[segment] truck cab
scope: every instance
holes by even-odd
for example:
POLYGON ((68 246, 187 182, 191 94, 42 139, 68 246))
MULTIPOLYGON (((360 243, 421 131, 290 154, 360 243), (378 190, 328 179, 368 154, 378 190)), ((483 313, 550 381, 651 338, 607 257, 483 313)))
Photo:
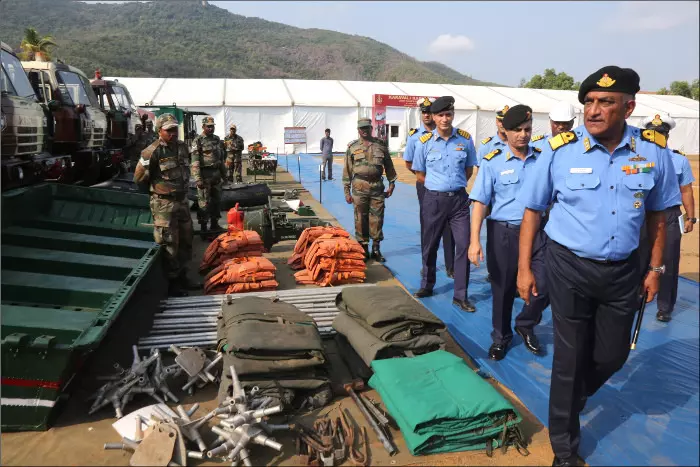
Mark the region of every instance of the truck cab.
POLYGON ((193 140, 202 130, 196 124, 195 116, 203 116, 208 115, 207 113, 198 111, 190 111, 185 108, 181 108, 174 105, 172 106, 151 106, 146 108, 154 113, 156 117, 166 113, 170 113, 174 115, 179 122, 178 133, 178 139, 186 143, 189 148, 193 140))
POLYGON ((71 154, 73 162, 73 183, 90 185, 100 180, 104 167, 113 164, 105 150, 107 131, 107 117, 100 107, 98 101, 86 75, 77 68, 61 63, 36 60, 21 62, 32 86, 40 101, 48 106, 49 102, 54 101, 58 103, 52 110, 53 124, 53 149, 57 152, 71 154))
POLYGON ((51 129, 53 122, 50 109, 58 109, 58 103, 54 101, 40 103, 24 71, 22 64, 8 44, 0 42, 0 60, 2 67, 0 74, 1 108, 1 136, 0 157, 2 165, 2 191, 35 183, 42 180, 60 180, 71 166, 71 159, 69 155, 52 155, 51 139, 51 129))
POLYGON ((100 70, 96 70, 94 79, 90 81, 92 88, 96 95, 100 108, 106 112, 108 120, 108 133, 107 137, 110 147, 118 148, 122 148, 131 143, 134 137, 136 124, 140 124, 138 108, 134 103, 127 88, 116 80, 111 80, 103 79, 100 70))

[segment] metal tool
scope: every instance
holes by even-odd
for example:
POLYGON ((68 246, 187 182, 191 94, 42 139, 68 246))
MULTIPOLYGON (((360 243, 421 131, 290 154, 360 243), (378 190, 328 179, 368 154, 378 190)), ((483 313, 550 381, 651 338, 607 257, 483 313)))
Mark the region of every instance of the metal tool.
POLYGON ((397 453, 397 449, 393 442, 388 438, 379 425, 377 421, 373 418, 371 414, 357 395, 351 386, 347 384, 346 389, 348 393, 360 410, 362 414, 369 424, 391 457, 392 456, 397 453))

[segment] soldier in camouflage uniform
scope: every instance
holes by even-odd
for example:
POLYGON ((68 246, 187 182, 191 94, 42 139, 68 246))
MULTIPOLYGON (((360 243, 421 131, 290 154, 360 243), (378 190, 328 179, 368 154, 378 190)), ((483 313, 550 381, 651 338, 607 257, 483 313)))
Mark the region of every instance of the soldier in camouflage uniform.
POLYGON ((355 236, 364 248, 366 259, 370 257, 368 247, 370 236, 373 241, 372 252, 371 256, 381 262, 386 261, 380 251, 380 243, 383 239, 384 200, 392 195, 397 177, 395 170, 386 145, 383 141, 371 136, 372 128, 370 119, 359 119, 358 124, 358 133, 360 138, 350 143, 346 151, 343 175, 343 180, 346 203, 354 204, 355 224, 355 236), (388 191, 385 192, 382 177, 385 169, 389 185, 388 191))
POLYGON ((223 161, 225 151, 223 143, 219 137, 214 134, 215 123, 213 117, 206 116, 202 123, 203 132, 194 139, 190 148, 191 158, 191 175, 197 185, 198 203, 198 210, 197 215, 202 237, 206 236, 207 224, 211 219, 211 231, 223 230, 219 224, 222 187, 222 181, 226 175, 223 161))
POLYGON ((151 120, 147 120, 145 124, 145 130, 143 136, 146 145, 149 145, 154 142, 159 138, 158 134, 154 132, 153 126, 153 122, 151 120))
POLYGON ((169 296, 186 296, 186 288, 195 288, 199 285, 188 282, 186 265, 191 260, 193 232, 192 223, 186 195, 189 187, 188 152, 186 145, 177 139, 178 123, 174 116, 166 113, 158 117, 159 138, 143 150, 135 169, 134 182, 142 188, 147 186, 151 194, 150 206, 154 222, 154 241, 164 247, 164 269, 169 282, 169 296))
POLYGON ((233 181, 233 173, 235 173, 237 183, 242 183, 242 151, 244 148, 244 141, 242 137, 236 134, 237 128, 235 124, 230 125, 230 134, 224 139, 226 150, 226 160, 227 178, 229 181, 233 181))

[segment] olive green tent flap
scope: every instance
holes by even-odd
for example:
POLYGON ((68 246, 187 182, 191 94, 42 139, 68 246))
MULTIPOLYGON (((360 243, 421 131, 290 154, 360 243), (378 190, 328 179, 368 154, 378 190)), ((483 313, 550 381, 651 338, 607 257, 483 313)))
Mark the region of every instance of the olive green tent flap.
POLYGON ((506 427, 511 427, 521 423, 521 418, 513 406, 488 383, 466 365, 462 359, 446 351, 440 350, 411 358, 400 358, 374 361, 371 365, 374 373, 368 384, 378 391, 390 414, 396 421, 412 454, 416 455, 423 454, 485 449, 487 444, 500 445, 500 437, 506 427))
POLYGON ((345 337, 365 363, 370 366, 373 360, 391 358, 405 355, 405 351, 409 350, 415 353, 428 352, 438 349, 445 344, 443 340, 438 334, 427 334, 419 335, 407 340, 387 342, 380 339, 367 330, 367 326, 363 326, 361 320, 354 319, 342 311, 334 318, 333 328, 345 337))
POLYGON ((409 340, 420 334, 435 333, 446 328, 441 320, 435 316, 419 302, 411 297, 401 288, 397 286, 388 287, 346 288, 336 297, 336 304, 339 310, 344 311, 350 316, 363 323, 369 331, 381 340, 394 342, 404 340, 409 340))

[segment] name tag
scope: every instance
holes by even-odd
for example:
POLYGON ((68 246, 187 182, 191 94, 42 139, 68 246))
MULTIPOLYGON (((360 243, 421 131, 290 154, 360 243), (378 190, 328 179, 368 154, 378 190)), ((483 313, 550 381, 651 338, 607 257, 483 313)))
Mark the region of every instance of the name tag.
POLYGON ((570 171, 570 173, 575 174, 591 174, 592 172, 592 168, 571 168, 570 171))
POLYGON ((511 169, 500 172, 500 174, 501 176, 511 174, 515 172, 514 169, 511 169))

